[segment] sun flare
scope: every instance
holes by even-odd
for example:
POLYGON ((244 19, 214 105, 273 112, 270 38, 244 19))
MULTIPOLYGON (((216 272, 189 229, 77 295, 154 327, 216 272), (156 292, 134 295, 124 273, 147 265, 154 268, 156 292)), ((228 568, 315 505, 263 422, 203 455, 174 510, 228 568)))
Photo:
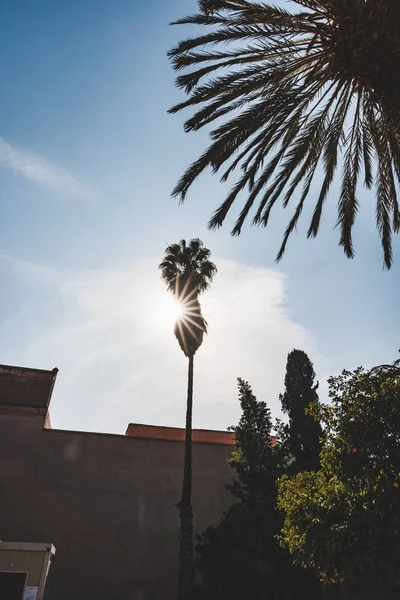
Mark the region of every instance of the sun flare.
POLYGON ((176 320, 183 317, 184 313, 184 306, 180 303, 174 298, 170 295, 165 294, 160 301, 156 309, 156 318, 157 324, 161 326, 170 328, 174 326, 176 320))

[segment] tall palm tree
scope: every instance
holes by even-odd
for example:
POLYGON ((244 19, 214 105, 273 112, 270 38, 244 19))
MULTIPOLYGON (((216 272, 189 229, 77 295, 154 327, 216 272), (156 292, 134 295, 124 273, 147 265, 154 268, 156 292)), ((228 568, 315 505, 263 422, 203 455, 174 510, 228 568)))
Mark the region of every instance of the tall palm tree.
POLYGON ((222 205, 215 211, 209 223, 211 229, 220 227, 240 192, 247 190, 247 198, 232 231, 237 236, 257 199, 258 204, 253 215, 253 224, 267 226, 272 208, 280 197, 285 208, 301 184, 293 214, 285 231, 277 261, 283 256, 290 235, 296 227, 316 174, 322 175, 315 192, 315 203, 307 234, 309 238, 317 236, 324 204, 337 171, 341 174, 337 223, 340 230, 340 244, 349 258, 354 256, 352 230, 359 207, 359 182, 362 177, 366 188, 374 190, 376 202, 376 221, 383 248, 385 266, 390 269, 392 261, 391 235, 400 230, 400 213, 396 190, 400 177, 400 0, 293 0, 289 2, 297 12, 263 3, 244 0, 198 0, 198 13, 180 20, 174 24, 193 24, 206 27, 206 32, 181 42, 169 52, 174 69, 185 73, 177 77, 177 85, 185 90, 188 99, 170 109, 172 114, 186 107, 195 107, 195 113, 185 123, 185 131, 197 130, 222 118, 211 132, 212 142, 199 159, 188 168, 172 192, 183 201, 194 180, 208 167, 215 173, 223 167, 221 180, 225 182, 238 166, 242 171, 222 205))
POLYGON ((187 243, 183 240, 166 248, 164 258, 159 266, 162 276, 167 288, 181 304, 183 308, 182 315, 175 323, 174 333, 183 352, 188 359, 188 375, 184 466, 181 499, 178 505, 181 525, 180 538, 179 585, 178 599, 189 598, 193 575, 193 519, 192 496, 192 427, 193 381, 194 355, 202 344, 204 333, 207 333, 207 324, 201 312, 201 308, 198 298, 200 294, 208 289, 217 270, 216 266, 210 260, 210 252, 198 238, 187 243))

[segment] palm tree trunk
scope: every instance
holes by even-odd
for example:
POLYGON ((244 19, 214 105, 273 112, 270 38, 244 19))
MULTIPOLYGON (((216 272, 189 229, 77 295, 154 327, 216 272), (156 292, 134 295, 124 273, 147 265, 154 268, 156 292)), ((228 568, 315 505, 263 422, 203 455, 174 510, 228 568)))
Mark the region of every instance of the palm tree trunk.
POLYGON ((186 423, 185 449, 184 458, 184 468, 181 500, 178 506, 180 514, 180 544, 179 567, 179 579, 178 600, 188 600, 193 578, 193 519, 192 496, 192 417, 193 395, 193 373, 194 355, 188 356, 188 379, 187 400, 186 423))

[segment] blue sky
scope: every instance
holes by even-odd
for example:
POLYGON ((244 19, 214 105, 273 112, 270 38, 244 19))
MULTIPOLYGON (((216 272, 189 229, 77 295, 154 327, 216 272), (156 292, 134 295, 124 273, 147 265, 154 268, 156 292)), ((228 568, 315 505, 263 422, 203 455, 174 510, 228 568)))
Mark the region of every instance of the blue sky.
POLYGON ((399 238, 394 243, 395 265, 389 272, 382 269, 382 253, 375 230, 372 196, 360 194, 363 207, 355 230, 356 260, 348 261, 337 245, 338 233, 335 229, 335 192, 331 194, 318 239, 305 241, 306 217, 289 243, 285 259, 276 267, 274 259, 288 215, 277 211, 268 230, 246 228, 240 238, 229 237, 229 224, 216 233, 207 232, 206 221, 227 190, 212 175, 202 176, 180 208, 169 194, 185 166, 199 154, 207 142, 207 133, 183 134, 183 114, 168 116, 166 110, 181 97, 165 53, 187 30, 169 27, 168 22, 195 9, 195 1, 148 2, 83 0, 55 3, 48 0, 6 2, 1 4, 0 124, 0 181, 2 212, 0 223, 0 272, 4 286, 0 301, 0 363, 61 369, 52 404, 53 424, 58 427, 123 432, 129 420, 182 426, 185 390, 185 363, 171 332, 154 316, 166 300, 156 267, 166 245, 182 238, 200 237, 211 249, 220 270, 214 287, 204 301, 211 331, 198 356, 194 426, 223 428, 235 422, 238 412, 234 379, 239 376, 249 379, 259 397, 267 400, 277 413, 287 353, 295 346, 307 349, 321 381, 341 369, 393 360, 400 345, 398 309, 400 261, 399 238))

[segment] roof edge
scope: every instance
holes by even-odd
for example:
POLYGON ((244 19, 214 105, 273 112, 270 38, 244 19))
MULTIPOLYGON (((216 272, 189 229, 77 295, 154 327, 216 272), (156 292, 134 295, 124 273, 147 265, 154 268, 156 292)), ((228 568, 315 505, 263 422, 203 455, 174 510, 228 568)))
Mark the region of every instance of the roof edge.
POLYGON ((56 367, 50 370, 46 369, 42 369, 12 365, 0 364, 0 369, 3 368, 3 369, 14 370, 30 372, 45 373, 50 375, 51 374, 57 375, 57 374, 60 370, 56 367))
MULTIPOLYGON (((177 441, 183 442, 185 439, 185 428, 130 423, 127 428, 125 435, 130 438, 177 441)), ((192 429, 192 441, 195 442, 213 443, 232 446, 234 443, 234 437, 232 432, 225 430, 197 429, 192 429)))

